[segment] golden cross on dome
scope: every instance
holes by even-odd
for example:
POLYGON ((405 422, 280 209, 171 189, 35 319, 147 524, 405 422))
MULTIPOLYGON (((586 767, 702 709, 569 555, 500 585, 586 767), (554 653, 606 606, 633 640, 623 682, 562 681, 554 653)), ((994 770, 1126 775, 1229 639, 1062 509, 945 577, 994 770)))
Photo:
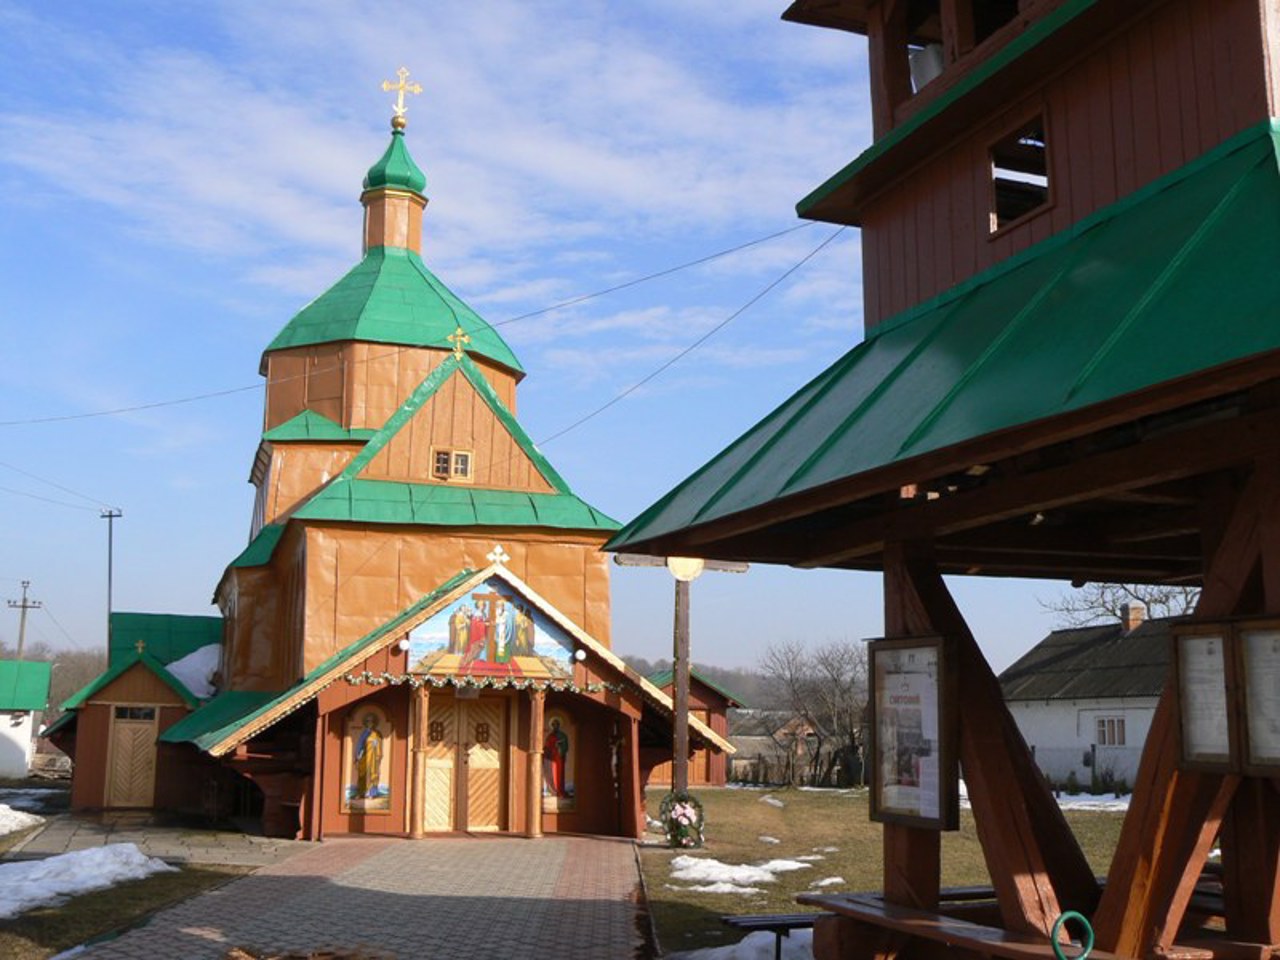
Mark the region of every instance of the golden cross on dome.
POLYGON ((393 106, 394 115, 392 123, 397 129, 402 129, 405 123, 405 115, 406 111, 405 98, 405 93, 421 94, 423 90, 422 86, 416 82, 408 83, 409 70, 402 66, 397 70, 398 83, 393 83, 387 79, 382 82, 382 89, 387 92, 397 91, 397 99, 393 106))
POLYGON ((460 359, 463 353, 464 345, 471 342, 471 338, 459 326, 453 334, 449 335, 446 339, 452 344, 453 348, 454 357, 460 359))

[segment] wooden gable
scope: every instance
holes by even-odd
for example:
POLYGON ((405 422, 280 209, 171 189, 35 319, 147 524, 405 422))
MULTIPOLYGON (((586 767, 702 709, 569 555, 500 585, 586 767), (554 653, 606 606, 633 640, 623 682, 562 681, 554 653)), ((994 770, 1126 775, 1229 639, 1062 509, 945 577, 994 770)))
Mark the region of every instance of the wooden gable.
POLYGON ((181 697, 167 684, 140 662, 121 674, 92 696, 91 702, 186 706, 181 697))
POLYGON ((373 458, 359 475, 363 479, 420 482, 430 480, 452 484, 540 493, 555 493, 555 489, 483 396, 466 377, 456 373, 447 378, 373 458), (435 469, 437 454, 468 454, 470 467, 469 476, 451 475, 447 480, 436 476, 435 469))

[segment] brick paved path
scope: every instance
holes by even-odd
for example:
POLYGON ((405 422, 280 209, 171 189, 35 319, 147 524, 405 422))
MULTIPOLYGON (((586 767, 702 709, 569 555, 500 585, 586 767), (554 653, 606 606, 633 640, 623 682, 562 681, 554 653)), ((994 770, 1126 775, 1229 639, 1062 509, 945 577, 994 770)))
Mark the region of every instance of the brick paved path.
POLYGON ((630 960, 646 956, 635 909, 638 879, 633 846, 623 841, 552 837, 535 840, 494 837, 416 841, 367 839, 332 840, 157 915, 148 925, 78 955, 89 960, 140 960, 221 958, 233 945, 257 951, 360 947, 381 958, 439 957, 454 960, 630 960))

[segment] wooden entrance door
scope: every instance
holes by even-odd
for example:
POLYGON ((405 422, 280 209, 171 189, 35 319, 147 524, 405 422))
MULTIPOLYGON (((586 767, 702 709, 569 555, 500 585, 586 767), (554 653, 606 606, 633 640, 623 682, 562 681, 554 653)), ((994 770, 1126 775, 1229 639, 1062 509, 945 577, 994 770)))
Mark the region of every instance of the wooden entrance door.
POLYGON ((506 827, 507 739, 507 698, 496 697, 473 700, 455 700, 437 696, 431 699, 428 718, 428 742, 424 769, 425 827, 428 831, 497 831, 506 827))
POLYGON ((157 726, 155 707, 126 706, 114 706, 109 744, 107 773, 104 807, 151 807, 154 801, 157 726))

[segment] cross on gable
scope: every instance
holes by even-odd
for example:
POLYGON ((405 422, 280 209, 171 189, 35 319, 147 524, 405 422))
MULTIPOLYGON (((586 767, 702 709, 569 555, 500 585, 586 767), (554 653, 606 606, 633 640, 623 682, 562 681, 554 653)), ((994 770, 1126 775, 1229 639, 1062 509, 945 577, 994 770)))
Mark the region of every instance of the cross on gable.
POLYGON ((134 645, 136 650, 138 654, 143 654, 145 647, 145 641, 139 638, 134 645))
POLYGON ((471 338, 464 331, 460 325, 454 333, 445 338, 452 345, 454 357, 460 359, 464 350, 465 345, 471 342, 471 338))
POLYGON ((502 565, 511 558, 500 544, 495 546, 493 550, 485 557, 492 563, 502 565))

